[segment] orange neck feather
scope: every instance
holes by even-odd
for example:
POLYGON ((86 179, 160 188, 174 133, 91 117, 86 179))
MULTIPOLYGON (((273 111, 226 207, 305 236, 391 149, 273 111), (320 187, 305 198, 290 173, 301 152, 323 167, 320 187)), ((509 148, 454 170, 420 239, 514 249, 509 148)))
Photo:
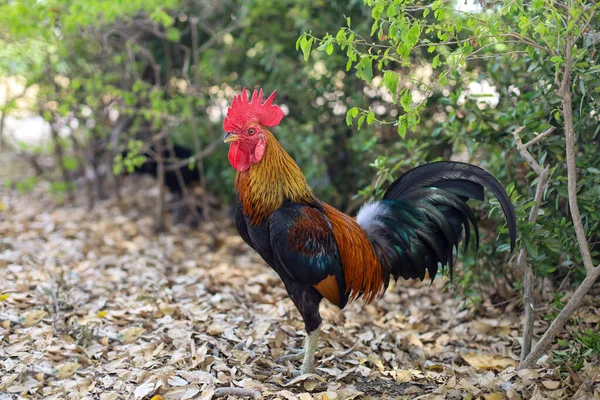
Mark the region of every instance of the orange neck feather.
POLYGON ((281 206, 285 200, 299 203, 314 204, 319 202, 308 185, 301 170, 291 157, 268 130, 263 128, 267 135, 267 142, 264 156, 260 162, 251 166, 247 171, 237 173, 235 187, 242 205, 243 212, 248 218, 251 225, 257 225, 281 206))

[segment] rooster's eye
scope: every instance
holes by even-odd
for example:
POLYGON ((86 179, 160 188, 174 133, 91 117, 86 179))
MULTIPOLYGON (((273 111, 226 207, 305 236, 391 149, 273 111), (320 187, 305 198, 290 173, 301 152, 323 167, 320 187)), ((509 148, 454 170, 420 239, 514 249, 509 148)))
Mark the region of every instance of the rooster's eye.
POLYGON ((248 130, 248 134, 251 135, 253 135, 255 133, 255 129, 252 128, 248 130))

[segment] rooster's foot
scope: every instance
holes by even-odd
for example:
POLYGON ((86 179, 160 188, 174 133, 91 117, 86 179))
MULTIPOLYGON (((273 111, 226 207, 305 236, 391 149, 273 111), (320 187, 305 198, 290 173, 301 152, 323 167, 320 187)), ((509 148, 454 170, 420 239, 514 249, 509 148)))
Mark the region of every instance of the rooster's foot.
POLYGON ((280 367, 275 367, 274 370, 284 375, 292 378, 296 378, 302 375, 309 374, 316 374, 316 370, 307 370, 305 371, 296 369, 292 370, 280 367))
POLYGON ((276 361, 279 365, 279 363, 283 363, 287 361, 296 361, 301 360, 303 359, 305 354, 304 350, 301 350, 297 352, 279 357, 276 361))

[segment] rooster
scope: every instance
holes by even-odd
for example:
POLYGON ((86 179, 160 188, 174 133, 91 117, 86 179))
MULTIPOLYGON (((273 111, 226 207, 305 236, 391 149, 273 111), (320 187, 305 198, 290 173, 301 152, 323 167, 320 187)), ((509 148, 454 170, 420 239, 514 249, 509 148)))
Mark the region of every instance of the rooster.
POLYGON ((224 120, 225 142, 230 144, 228 160, 237 171, 235 182, 236 199, 235 214, 236 227, 244 241, 254 249, 279 276, 304 321, 306 332, 301 373, 313 372, 321 322, 318 306, 323 298, 342 308, 360 296, 367 304, 384 293, 391 279, 425 278, 426 271, 433 280, 438 270, 438 265, 448 266, 451 277, 454 263, 453 251, 464 237, 465 249, 470 239, 472 224, 477 245, 479 234, 475 216, 466 203, 469 199, 484 200, 484 188, 489 189, 498 199, 507 220, 511 250, 515 246, 516 224, 514 210, 504 188, 494 177, 478 166, 457 162, 440 162, 427 164, 411 169, 391 184, 380 201, 365 203, 354 219, 319 200, 309 186, 301 170, 268 129, 277 126, 285 115, 274 102, 275 91, 263 102, 263 92, 255 90, 249 100, 245 87, 240 95, 235 96, 224 120))

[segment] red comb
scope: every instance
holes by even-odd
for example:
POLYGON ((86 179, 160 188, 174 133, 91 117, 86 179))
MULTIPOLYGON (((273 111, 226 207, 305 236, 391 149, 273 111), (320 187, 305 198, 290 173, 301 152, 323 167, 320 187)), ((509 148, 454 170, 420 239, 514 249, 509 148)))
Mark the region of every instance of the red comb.
POLYGON ((276 105, 272 105, 276 92, 275 90, 262 104, 263 92, 261 88, 259 92, 254 89, 251 100, 248 100, 246 88, 243 88, 242 93, 234 98, 231 105, 228 110, 226 118, 224 120, 223 127, 226 132, 229 132, 241 129, 249 122, 254 121, 258 122, 261 126, 272 127, 277 126, 281 121, 284 115, 283 111, 276 105))

